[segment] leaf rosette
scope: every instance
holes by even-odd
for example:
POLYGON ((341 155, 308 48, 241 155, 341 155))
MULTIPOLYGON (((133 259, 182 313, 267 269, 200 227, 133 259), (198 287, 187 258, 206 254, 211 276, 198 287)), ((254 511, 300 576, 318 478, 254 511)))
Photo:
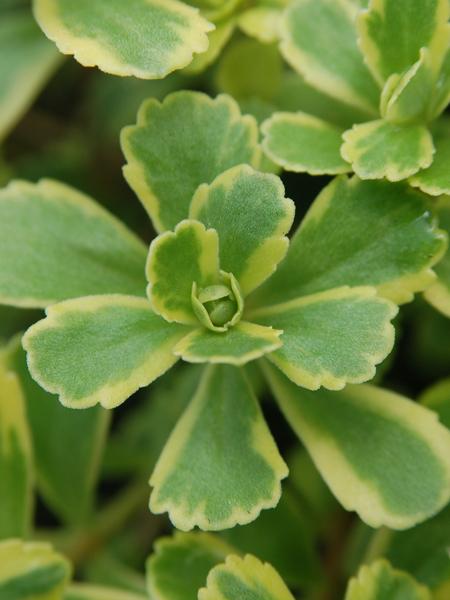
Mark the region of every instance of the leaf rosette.
POLYGON ((450 46, 449 5, 447 0, 425 0, 418 2, 407 0, 371 0, 363 6, 351 0, 294 0, 285 9, 280 28, 280 50, 285 59, 298 74, 303 90, 296 99, 298 112, 276 112, 261 125, 264 136, 263 148, 270 159, 287 170, 314 174, 335 174, 353 171, 362 179, 387 179, 394 182, 407 179, 414 186, 434 196, 450 193, 450 177, 448 168, 449 138, 439 134, 445 126, 442 115, 450 100, 450 46))
POLYGON ((234 101, 223 95, 213 100, 200 93, 179 92, 171 95, 161 104, 150 100, 140 111, 137 125, 124 129, 122 143, 127 162, 125 174, 159 232, 148 249, 124 225, 89 198, 60 183, 45 180, 37 184, 14 182, 0 192, 0 302, 13 305, 46 308, 46 317, 28 329, 23 339, 32 378, 69 408, 84 408, 98 404, 111 409, 162 375, 179 360, 205 364, 197 388, 166 443, 152 475, 150 507, 156 513, 168 512, 177 528, 221 529, 252 521, 262 509, 276 506, 287 469, 263 416, 246 364, 257 360, 286 417, 305 444, 330 487, 346 508, 357 511, 369 524, 406 528, 438 511, 450 497, 449 432, 424 408, 392 394, 387 401, 383 391, 347 394, 346 384, 367 382, 393 347, 396 307, 434 282, 433 266, 445 250, 446 239, 428 211, 425 195, 407 185, 338 177, 321 192, 290 242, 287 236, 294 220, 294 208, 277 176, 261 172, 256 120, 241 115, 234 101), (342 421, 353 415, 352 430, 376 431, 385 450, 381 457, 356 438, 342 439, 342 421), (419 491, 415 488, 423 478, 431 483, 419 491), (315 403, 308 394, 321 394, 315 403))

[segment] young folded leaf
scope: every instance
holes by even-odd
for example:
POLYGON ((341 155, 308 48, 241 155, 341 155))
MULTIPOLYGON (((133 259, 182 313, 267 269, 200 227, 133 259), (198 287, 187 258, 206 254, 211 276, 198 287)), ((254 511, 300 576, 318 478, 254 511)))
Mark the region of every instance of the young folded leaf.
POLYGON ((47 36, 54 41, 62 53, 74 55, 76 60, 86 67, 97 66, 105 72, 122 76, 133 76, 145 79, 160 79, 173 71, 184 67, 192 61, 194 53, 206 52, 208 45, 207 33, 215 28, 195 10, 178 0, 129 0, 125 3, 121 0, 77 0, 68 2, 64 0, 34 0, 34 10, 37 21, 47 36))
POLYGON ((0 349, 0 504, 0 539, 16 537, 24 537, 29 534, 32 512, 32 454, 30 434, 25 409, 25 404, 22 390, 18 378, 8 365, 5 349, 0 349))
POLYGON ((145 292, 145 269, 146 249, 142 242, 119 221, 91 199, 66 185, 51 180, 41 180, 37 185, 16 180, 0 191, 0 303, 24 307, 44 307, 62 300, 94 294, 122 293, 143 296, 145 292))
POLYGON ((373 527, 385 525, 393 529, 405 529, 425 520, 439 511, 450 500, 450 431, 440 423, 433 412, 395 393, 368 385, 350 386, 339 392, 310 392, 296 386, 277 370, 266 364, 265 371, 275 396, 285 416, 310 453, 318 469, 336 497, 347 510, 355 510, 363 521, 373 527))
POLYGON ((219 538, 210 534, 200 533, 187 533, 175 532, 174 537, 161 538, 156 542, 154 553, 148 560, 146 565, 147 577, 147 585, 150 596, 156 600, 197 600, 198 591, 206 582, 209 571, 219 563, 225 560, 226 556, 235 550, 219 538))
POLYGON ((261 562, 252 555, 246 555, 243 559, 231 554, 224 563, 214 568, 208 576, 206 587, 200 590, 198 596, 198 600, 234 600, 246 598, 253 600, 295 600, 280 576, 270 564, 261 562))
POLYGON ((137 125, 124 128, 122 132, 122 148, 128 164, 124 168, 124 176, 147 210, 157 231, 170 230, 188 216, 191 199, 198 186, 203 183, 210 183, 220 174, 233 166, 244 163, 257 167, 260 159, 257 123, 250 115, 242 116, 235 101, 229 96, 221 95, 214 99, 197 92, 181 91, 168 95, 162 104, 153 99, 144 102, 138 114, 137 125))
POLYGON ((287 468, 277 449, 252 390, 243 372, 237 368, 223 365, 209 367, 205 372, 195 396, 173 431, 162 453, 150 480, 153 489, 150 501, 150 509, 155 513, 168 512, 172 522, 178 529, 187 530, 197 526, 205 530, 219 530, 250 522, 255 519, 262 509, 274 507, 279 500, 281 492, 281 480, 287 476, 287 468))
POLYGON ((72 408, 86 408, 99 403, 106 408, 112 408, 120 404, 141 387, 146 386, 170 368, 178 360, 171 350, 176 342, 187 333, 187 328, 177 324, 171 325, 152 311, 148 299, 117 295, 93 296, 62 302, 47 309, 47 317, 34 325, 24 335, 23 346, 28 353, 28 366, 34 379, 49 392, 59 394, 61 403, 72 408))
POLYGON ((0 90, 0 141, 6 136, 33 101, 52 74, 60 62, 60 56, 57 51, 41 32, 28 11, 12 11, 8 12, 2 7, 2 17, 0 23, 0 77, 2 84, 0 90))
POLYGON ((61 556, 52 550, 50 545, 43 543, 25 543, 16 539, 0 542, 0 598, 4 599, 25 600, 31 599, 36 600, 60 600, 71 576, 71 568, 68 562, 61 556))
POLYGON ((362 566, 357 575, 350 580, 345 596, 345 600, 391 600, 403 598, 409 600, 432 600, 431 592, 424 586, 420 585, 415 579, 405 572, 394 569, 386 560, 379 560, 369 565, 362 566))

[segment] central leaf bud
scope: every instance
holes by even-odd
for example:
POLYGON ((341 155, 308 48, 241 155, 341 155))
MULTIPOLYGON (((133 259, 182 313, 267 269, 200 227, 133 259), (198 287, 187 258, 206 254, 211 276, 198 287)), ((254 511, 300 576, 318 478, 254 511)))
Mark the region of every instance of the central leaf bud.
POLYGON ((243 300, 240 288, 238 283, 234 276, 230 273, 220 272, 221 281, 219 283, 202 288, 198 287, 196 282, 193 283, 191 296, 193 309, 200 322, 210 330, 218 332, 224 332, 230 327, 236 324, 241 318, 243 310, 243 300))

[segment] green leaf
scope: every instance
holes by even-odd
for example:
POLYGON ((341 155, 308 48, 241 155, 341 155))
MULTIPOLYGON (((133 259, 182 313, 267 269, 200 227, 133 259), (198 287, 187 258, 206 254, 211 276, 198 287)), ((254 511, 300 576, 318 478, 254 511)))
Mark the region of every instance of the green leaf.
POLYGON ((437 229, 428 207, 428 200, 426 196, 413 190, 404 183, 396 184, 374 181, 361 181, 357 178, 339 177, 328 185, 317 197, 291 242, 287 256, 270 280, 248 299, 248 303, 266 306, 292 300, 302 296, 343 286, 376 286, 380 294, 398 303, 412 300, 414 292, 424 290, 435 278, 430 268, 442 255, 446 247, 445 235, 437 229))
POLYGON ((223 363, 233 365, 242 365, 263 355, 274 351, 284 343, 280 339, 282 331, 274 329, 270 326, 264 326, 242 321, 225 332, 219 333, 202 328, 195 330, 182 339, 175 347, 174 353, 187 362, 198 363, 206 362, 213 363, 223 363))
POLYGON ((20 341, 18 336, 9 346, 9 363, 19 378, 25 397, 27 414, 30 425, 33 444, 34 460, 37 473, 37 484, 40 492, 50 507, 68 524, 78 524, 86 518, 93 504, 93 494, 97 481, 101 458, 109 423, 110 413, 99 407, 83 411, 69 411, 43 390, 31 379, 27 366, 25 353, 19 345, 20 341))
POLYGON ((198 591, 206 582, 209 571, 215 566, 226 558, 230 551, 230 547, 219 538, 210 534, 202 533, 187 533, 175 532, 173 537, 160 538, 155 544, 155 552, 147 562, 147 584, 150 597, 156 600, 197 600, 198 591))
POLYGON ((340 150, 344 129, 340 128, 321 119, 301 112, 293 113, 279 113, 272 114, 272 117, 264 122, 262 126, 262 131, 265 137, 263 143, 263 150, 270 159, 288 171, 301 172, 307 172, 313 175, 346 173, 351 170, 350 165, 340 156, 340 150))
POLYGON ((43 36, 29 12, 23 12, 19 11, 8 13, 3 9, 0 25, 0 79, 2 83, 0 91, 0 140, 6 136, 20 118, 27 110, 56 68, 60 60, 60 56, 54 47, 43 36))
POLYGON ((70 585, 64 595, 64 600, 147 600, 146 596, 145 596, 120 589, 113 589, 108 587, 79 583, 70 585))
POLYGON ((174 232, 166 232, 158 236, 151 244, 147 264, 146 272, 149 283, 148 294, 153 309, 167 321, 188 324, 198 324, 198 320, 193 310, 191 296, 194 281, 199 288, 204 288, 219 283, 219 242, 217 232, 213 229, 206 229, 201 222, 189 220, 185 220, 177 225, 174 232))
MULTIPOLYGON (((221 533, 222 537, 236 548, 244 553, 257 553, 260 559, 270 563, 274 566, 289 586, 298 589, 310 588, 319 582, 323 576, 318 552, 316 548, 316 540, 311 528, 311 515, 304 508, 298 497, 285 484, 279 504, 274 509, 262 512, 256 520, 246 526, 237 526, 221 533)), ((292 476, 291 471, 289 475, 290 481, 292 476)))
POLYGON ((392 182, 400 181, 431 165, 433 159, 434 149, 432 136, 426 126, 418 124, 401 125, 381 119, 361 124, 355 125, 343 134, 344 143, 341 149, 341 156, 351 164, 354 171, 361 179, 375 179, 386 178, 392 182))
POLYGON ((29 534, 32 514, 32 455, 30 434, 25 409, 24 397, 17 377, 8 367, 4 349, 0 353, 0 479, 1 483, 0 496, 0 539, 11 537, 24 537, 29 534))
POLYGON ((242 558, 232 555, 227 558, 225 563, 214 568, 210 573, 207 580, 207 586, 199 591, 198 600, 232 600, 248 598, 252 600, 295 600, 279 575, 270 564, 261 562, 251 554, 242 558))
POLYGON ((379 90, 364 62, 363 57, 357 45, 357 33, 355 27, 355 19, 358 9, 348 0, 294 0, 285 11, 281 25, 281 51, 286 60, 304 77, 307 82, 334 98, 368 112, 373 115, 377 114, 379 90))
POLYGON ((34 0, 34 10, 37 21, 47 36, 56 43, 61 53, 74 55, 75 59, 86 67, 97 66, 105 72, 122 76, 133 76, 145 79, 160 79, 173 71, 187 66, 192 60, 193 54, 206 51, 208 47, 207 33, 215 27, 203 18, 199 13, 178 0, 129 0, 125 3, 121 0, 97 0, 93 3, 88 0, 34 0))
POLYGON ((88 197, 63 184, 48 180, 43 180, 37 184, 16 181, 0 191, 0 302, 23 307, 45 307, 60 300, 93 294, 112 293, 143 295, 145 288, 145 269, 146 247, 124 225, 88 197))
POLYGON ((67 561, 61 556, 53 551, 50 545, 43 543, 25 543, 19 540, 8 540, 0 543, 0 600, 60 600, 71 574, 71 568, 67 561))
POLYGON ((448 166, 450 163, 450 119, 446 118, 442 118, 436 122, 433 131, 433 140, 435 148, 435 152, 431 166, 424 170, 420 171, 411 177, 409 181, 411 185, 419 188, 428 195, 438 196, 442 194, 450 194, 450 174, 448 166))
POLYGON ((196 56, 192 62, 185 68, 185 73, 194 75, 202 72, 203 71, 216 60, 222 50, 226 45, 234 32, 235 26, 234 20, 232 19, 217 24, 215 29, 208 34, 209 45, 208 50, 196 56))
POLYGON ((368 11, 361 12, 357 21, 357 25, 360 36, 359 43, 364 53, 365 59, 374 76, 382 86, 392 73, 400 74, 418 60, 421 48, 425 47, 429 48, 433 63, 439 68, 444 53, 447 49, 449 40, 449 31, 447 23, 449 15, 448 0, 422 0, 416 3, 409 0, 371 0, 368 11))
POLYGON ((369 565, 365 565, 361 567, 356 577, 352 578, 349 583, 344 600, 392 600, 404 598, 406 600, 431 600, 431 596, 430 592, 411 577, 408 573, 394 569, 391 566, 386 560, 379 560, 369 565))
POLYGON ((434 92, 434 80, 433 65, 428 48, 421 48, 420 53, 420 58, 401 76, 394 74, 387 81, 382 93, 381 115, 393 123, 402 124, 411 123, 417 121, 426 121, 428 107, 434 92), (389 98, 383 98, 386 88, 389 98))
POLYGON ((192 200, 189 217, 201 221, 206 227, 215 229, 219 237, 220 268, 235 275, 245 296, 257 287, 275 271, 277 265, 284 257, 288 249, 289 241, 285 235, 289 230, 294 219, 295 205, 290 199, 285 198, 283 184, 279 178, 269 174, 258 173, 248 166, 241 165, 231 169, 217 177, 210 186, 205 184, 199 187, 192 200))
POLYGON ((268 359, 278 367, 293 381, 298 385, 314 390, 322 386, 334 390, 341 389, 348 383, 361 383, 372 379, 375 374, 375 366, 384 360, 393 348, 395 331, 390 322, 396 316, 398 308, 390 302, 376 296, 376 290, 371 287, 350 288, 341 287, 277 305, 260 309, 251 314, 251 318, 264 325, 270 325, 284 331, 281 337, 282 346, 268 355, 268 359))
MULTIPOLYGON (((450 250, 448 248, 441 261, 437 264, 435 269, 438 279, 429 286, 425 291, 424 296, 428 302, 446 316, 450 318, 450 250)), ((443 196, 438 202, 435 208, 439 220, 439 224, 446 233, 450 234, 450 196, 443 196)))
MULTIPOLYGON (((146 396, 139 403, 133 404, 133 409, 126 407, 125 411, 108 440, 103 467, 108 476, 117 477, 132 474, 143 475, 147 477, 154 467, 166 441, 180 416, 195 392, 202 368, 185 365, 180 368, 176 367, 152 385, 147 392, 146 396)), ((81 411, 83 415, 88 411, 81 411)))
POLYGON ((152 311, 148 300, 129 296, 113 295, 103 295, 65 301, 47 309, 47 317, 34 325, 24 334, 23 345, 28 354, 28 365, 33 378, 45 389, 51 393, 58 394, 61 404, 73 408, 86 408, 99 403, 106 408, 115 408, 141 387, 147 386, 171 367, 177 359, 172 350, 177 341, 186 335, 187 328, 179 325, 170 324, 152 311))
POLYGON ((294 385, 276 369, 266 364, 265 370, 274 393, 286 418, 308 450, 322 476, 336 497, 346 510, 355 510, 363 521, 372 527, 387 526, 393 529, 405 529, 425 520, 443 508, 450 498, 450 431, 440 423, 433 412, 393 392, 367 385, 349 386, 339 392, 319 391, 311 392, 294 385))
POLYGON ((429 115, 431 119, 438 117, 446 108, 450 101, 450 47, 449 47, 443 60, 442 65, 435 84, 434 94, 433 94, 431 107, 429 115))
POLYGON ((217 175, 237 164, 248 163, 257 166, 260 159, 257 124, 252 116, 241 116, 238 106, 232 98, 222 95, 214 99, 197 92, 181 91, 168 95, 162 104, 152 98, 144 103, 139 111, 137 125, 124 128, 122 135, 122 148, 128 163, 124 168, 125 177, 151 217, 156 230, 160 232, 173 229, 179 222, 187 217, 192 197, 199 184, 212 182, 217 175))
POLYGON ((171 520, 178 529, 188 530, 196 526, 206 530, 219 530, 250 522, 256 518, 262 509, 274 507, 278 503, 281 493, 280 481, 287 476, 287 468, 279 454, 256 399, 242 371, 236 368, 222 365, 209 367, 205 372, 196 394, 175 428, 166 445, 150 480, 153 489, 150 501, 150 510, 156 514, 168 512, 171 520))

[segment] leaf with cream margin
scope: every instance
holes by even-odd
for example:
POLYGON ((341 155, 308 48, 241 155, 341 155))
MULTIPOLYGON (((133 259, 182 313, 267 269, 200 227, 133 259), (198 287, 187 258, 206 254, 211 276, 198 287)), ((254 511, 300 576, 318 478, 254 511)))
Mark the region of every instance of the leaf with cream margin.
POLYGON ((87 67, 98 66, 101 70, 114 75, 131 76, 146 79, 160 79, 177 69, 187 66, 192 60, 194 54, 205 52, 208 48, 207 33, 214 29, 213 25, 201 16, 198 11, 177 0, 129 0, 125 3, 121 0, 41 0, 34 0, 34 13, 37 21, 48 38, 55 42, 62 53, 73 55, 78 62, 87 67))
POLYGON ((58 394, 62 404, 71 408, 86 408, 99 403, 105 408, 115 408, 140 388, 148 385, 165 372, 176 362, 177 358, 172 351, 178 340, 186 335, 188 328, 177 324, 170 324, 153 312, 147 299, 118 295, 103 295, 70 300, 55 305, 47 309, 47 317, 31 327, 23 337, 23 347, 27 351, 29 370, 35 380, 50 393, 58 394))
POLYGON ((365 523, 375 528, 384 525, 392 529, 407 529, 431 517, 444 507, 450 498, 450 431, 439 422, 435 413, 396 393, 369 385, 348 386, 340 392, 321 391, 311 392, 296 386, 277 369, 264 362, 265 372, 282 412, 309 452, 317 468, 335 496, 346 510, 354 510, 365 523))
MULTIPOLYGON (((435 270, 438 277, 424 292, 424 296, 429 303, 447 317, 450 317, 450 251, 448 248, 441 261, 436 265, 435 270)), ((442 196, 438 201, 435 207, 435 211, 438 217, 439 223, 443 230, 450 234, 450 196, 442 196)))
POLYGON ((181 357, 185 362, 198 363, 208 362, 214 364, 223 363, 238 366, 245 364, 277 349, 283 345, 283 340, 279 338, 283 331, 274 329, 270 326, 263 326, 244 321, 240 322, 221 334, 205 328, 196 329, 183 338, 174 348, 174 355, 181 357))
POLYGON ((420 57, 401 77, 395 74, 388 79, 382 93, 382 99, 380 107, 382 116, 388 121, 399 124, 413 123, 427 120, 427 113, 434 90, 435 77, 433 71, 433 65, 430 52, 427 48, 421 48, 420 57))
POLYGON ((248 115, 242 116, 235 101, 229 96, 221 95, 213 99, 199 92, 179 91, 167 96, 162 104, 153 99, 144 102, 139 111, 137 124, 123 129, 121 138, 122 148, 127 161, 123 171, 126 179, 141 201, 150 216, 157 231, 171 230, 182 220, 187 218, 192 197, 198 186, 203 183, 210 183, 222 172, 238 164, 247 163, 257 167, 260 160, 260 149, 258 143, 258 129, 255 119, 248 115))
POLYGON ((242 558, 231 554, 223 564, 219 565, 212 570, 208 576, 206 587, 199 590, 198 600, 234 600, 246 598, 253 600, 294 600, 294 598, 276 570, 269 563, 263 563, 252 555, 247 555, 242 558))
POLYGON ((281 493, 281 480, 287 476, 287 468, 278 451, 253 392, 242 370, 234 367, 221 365, 209 367, 205 372, 195 395, 173 431, 162 453, 150 480, 153 489, 150 500, 150 510, 156 514, 167 512, 174 526, 185 531, 197 526, 205 530, 219 530, 250 522, 256 518, 262 509, 272 508, 278 503, 281 493))
POLYGON ((60 600, 71 575, 71 567, 65 558, 55 552, 49 544, 36 542, 26 543, 16 539, 0 542, 0 599, 5 600, 60 600))
POLYGON ((263 325, 270 325, 283 331, 281 338, 282 346, 266 357, 279 368, 296 384, 314 391, 321 386, 333 390, 340 390, 348 383, 362 383, 373 378, 375 374, 375 366, 384 360, 393 348, 395 332, 391 322, 398 312, 397 307, 389 301, 376 296, 376 290, 371 287, 350 288, 342 287, 261 309, 250 314, 251 319, 263 325))
POLYGON ((361 12, 357 20, 357 26, 359 34, 359 43, 366 61, 374 76, 381 85, 394 73, 401 74, 418 60, 420 50, 425 47, 429 49, 433 64, 439 68, 449 42, 449 30, 447 22, 449 17, 449 9, 448 0, 420 0, 420 2, 411 2, 411 0, 371 0, 367 11, 361 12))
POLYGON ((118 220, 88 197, 70 187, 55 181, 42 180, 36 184, 19 181, 13 182, 0 191, 0 303, 26 307, 45 307, 61 300, 94 294, 119 293, 143 296, 145 292, 145 263, 147 250, 144 244, 118 220))
POLYGON ((283 13, 282 6, 266 5, 262 5, 251 7, 244 11, 238 18, 238 24, 240 28, 245 34, 258 40, 263 43, 268 44, 277 42, 279 38, 280 21, 283 13))
POLYGON ((397 303, 407 302, 413 299, 413 294, 426 288, 435 278, 431 268, 442 256, 446 248, 446 234, 437 229, 435 220, 430 213, 428 204, 429 200, 425 195, 412 189, 405 183, 394 184, 380 181, 362 181, 355 177, 349 178, 342 176, 332 181, 317 197, 290 243, 288 254, 272 277, 247 300, 248 305, 267 306, 293 300, 303 296, 343 286, 376 286, 379 294, 397 303))
POLYGON ((7 12, 3 9, 0 25, 0 79, 2 83, 0 90, 0 140, 6 136, 29 107, 59 64, 60 60, 60 55, 39 29, 29 12, 7 12))
POLYGON ((424 586, 419 584, 410 574, 393 568, 388 561, 381 559, 369 565, 363 565, 356 576, 351 579, 348 585, 344 600, 393 600, 397 599, 414 600, 433 600, 430 591, 424 586))
POLYGON ((262 131, 264 138, 262 146, 265 153, 272 161, 289 171, 309 173, 313 175, 345 173, 351 171, 351 166, 341 157, 340 150, 344 129, 338 127, 314 116, 302 112, 290 113, 276 112, 262 124, 262 131))
POLYGON ((17 375, 8 367, 5 349, 0 349, 0 479, 1 483, 0 496, 0 539, 16 537, 23 537, 28 536, 31 522, 33 500, 32 495, 32 454, 30 433, 27 420, 24 397, 17 375))
POLYGON ((358 9, 348 0, 294 0, 285 11, 281 24, 281 51, 287 62, 303 76, 307 82, 320 90, 341 101, 368 112, 374 116, 378 113, 378 101, 380 91, 365 63, 357 43, 357 34, 355 26, 355 19, 358 9))
POLYGON ((429 167, 432 163, 435 150, 432 137, 426 125, 416 124, 402 125, 381 119, 355 125, 343 134, 344 143, 341 148, 341 156, 350 163, 355 173, 362 179, 378 179, 385 178, 392 182, 400 181, 413 175, 421 169, 429 167))
POLYGON ((30 377, 26 362, 26 355, 20 344, 20 336, 16 336, 8 346, 8 363, 17 375, 23 390, 33 446, 33 457, 36 473, 36 482, 40 493, 47 503, 64 522, 77 525, 85 521, 93 508, 94 490, 98 479, 100 463, 109 425, 111 413, 98 406, 84 411, 69 411, 46 392, 30 377), (70 452, 64 452, 64 448, 70 448, 70 452))
POLYGON ((220 262, 221 269, 232 274, 236 277, 244 296, 257 287, 275 271, 277 264, 284 258, 290 242, 286 236, 292 225, 295 212, 295 206, 291 199, 285 198, 284 186, 279 178, 270 174, 259 173, 247 165, 239 165, 220 175, 209 185, 205 184, 199 187, 192 200, 190 211, 190 217, 202 222, 206 227, 215 229, 218 233, 220 262))
POLYGON ((449 167, 450 161, 450 119, 444 117, 438 120, 433 127, 433 141, 435 148, 435 152, 431 166, 418 172, 408 180, 411 185, 420 189, 425 193, 434 196, 438 196, 444 194, 450 195, 450 171, 449 167))
POLYGON ((160 235, 151 243, 147 263, 146 273, 149 282, 148 289, 148 295, 153 309, 167 321, 188 324, 199 324, 192 307, 191 295, 194 281, 199 288, 203 288, 219 283, 219 242, 217 232, 210 228, 206 229, 203 224, 193 220, 184 220, 176 226, 174 232, 166 232, 160 235))
POLYGON ((216 536, 205 533, 189 533, 175 532, 173 536, 161 538, 156 541, 153 555, 149 558, 146 565, 148 590, 151 598, 155 600, 197 600, 198 591, 206 582, 209 571, 233 552, 233 548, 216 536))

